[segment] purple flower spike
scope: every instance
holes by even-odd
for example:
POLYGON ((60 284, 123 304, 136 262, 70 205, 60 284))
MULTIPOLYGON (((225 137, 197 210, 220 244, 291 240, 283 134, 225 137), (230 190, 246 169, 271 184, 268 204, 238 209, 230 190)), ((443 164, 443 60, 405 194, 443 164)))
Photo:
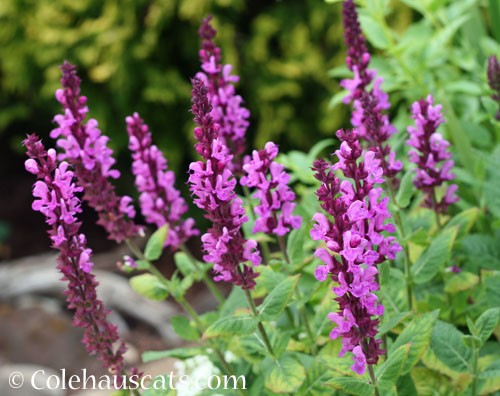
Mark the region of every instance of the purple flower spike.
POLYGON ((453 167, 454 161, 450 159, 452 155, 447 149, 450 143, 444 139, 441 134, 436 133, 438 126, 445 122, 442 112, 442 105, 433 106, 433 98, 430 94, 426 99, 422 99, 414 103, 411 108, 412 114, 411 118, 415 119, 415 127, 411 126, 407 128, 411 138, 405 142, 418 151, 412 150, 409 153, 409 160, 417 165, 416 174, 414 181, 415 186, 420 189, 425 193, 425 200, 423 206, 430 208, 439 213, 444 213, 449 205, 460 200, 455 194, 458 188, 454 183, 448 187, 445 195, 440 202, 435 202, 435 188, 441 185, 446 181, 453 180, 456 176, 449 172, 453 167), (442 162, 441 167, 437 166, 442 162))
POLYGON ((343 356, 346 351, 353 351, 355 363, 350 369, 363 376, 367 364, 377 364, 378 356, 384 353, 380 348, 381 340, 375 339, 379 322, 378 316, 383 315, 384 307, 378 303, 378 298, 373 292, 379 289, 377 264, 389 259, 394 261, 396 252, 402 249, 392 236, 383 236, 382 231, 390 233, 395 232, 394 224, 384 222, 391 217, 387 208, 389 197, 381 198, 383 190, 373 185, 383 183, 381 163, 373 151, 366 152, 360 162, 362 151, 358 139, 359 133, 355 130, 349 131, 339 130, 336 135, 342 142, 339 150, 335 153, 339 161, 333 166, 322 158, 314 161, 315 178, 320 181, 321 185, 316 194, 324 211, 333 218, 333 223, 324 213, 316 213, 313 218, 313 228, 310 235, 313 240, 323 240, 326 244, 326 248, 318 248, 314 255, 324 263, 316 268, 315 275, 320 282, 329 278, 339 285, 332 288, 340 308, 339 313, 330 313, 328 317, 336 324, 330 335, 333 340, 341 335, 343 346, 339 356, 343 356), (333 172, 339 168, 347 179, 341 181, 333 172))
POLYGON ((199 231, 193 228, 195 221, 191 218, 181 221, 181 216, 186 212, 188 208, 186 203, 175 186, 175 173, 167 170, 167 161, 156 145, 152 145, 152 136, 147 126, 136 112, 132 116, 126 117, 127 129, 129 136, 129 148, 132 152, 133 163, 132 171, 135 176, 135 183, 140 195, 139 200, 142 213, 148 223, 155 224, 158 228, 166 224, 170 226, 165 246, 170 246, 174 250, 192 236, 198 235, 199 231))
POLYGON ((235 88, 234 84, 239 81, 239 77, 235 75, 231 75, 232 66, 230 64, 222 65, 221 60, 221 50, 218 48, 213 40, 216 35, 216 30, 209 24, 213 16, 209 16, 203 20, 202 25, 199 30, 199 34, 202 40, 201 49, 199 52, 203 72, 199 72, 195 77, 200 79, 207 85, 209 98, 212 105, 211 115, 215 123, 219 125, 219 133, 224 138, 226 146, 230 149, 233 154, 233 161, 228 165, 232 171, 238 174, 242 173, 242 155, 245 151, 246 147, 245 134, 249 124, 248 119, 250 115, 249 110, 242 106, 243 100, 240 96, 235 94, 235 88))
POLYGON ((278 146, 271 142, 265 144, 265 149, 260 151, 254 150, 251 158, 248 158, 243 168, 247 175, 241 178, 240 183, 245 186, 258 188, 254 196, 259 199, 260 205, 255 208, 255 212, 259 216, 255 222, 253 233, 260 232, 282 236, 289 232, 291 228, 296 229, 300 228, 302 221, 301 216, 293 215, 295 195, 288 185, 290 177, 284 170, 284 166, 274 161, 279 152, 278 146))
MULTIPOLYGON (((498 60, 496 56, 490 56, 488 62, 488 66, 487 75, 490 88, 496 92, 491 97, 500 104, 500 66, 498 60)), ((495 117, 498 120, 500 120, 500 108, 495 117)))
POLYGON ((354 74, 354 79, 345 79, 341 81, 341 86, 350 91, 343 102, 353 104, 353 109, 351 121, 352 125, 357 128, 360 137, 368 141, 372 145, 371 149, 381 161, 381 166, 386 177, 393 179, 393 183, 397 186, 398 181, 395 177, 402 168, 402 162, 395 160, 395 153, 388 144, 388 139, 397 132, 396 128, 391 124, 387 115, 383 111, 389 109, 390 105, 387 94, 381 90, 382 77, 376 77, 377 73, 375 69, 368 69, 370 61, 370 55, 366 46, 366 42, 359 23, 357 11, 353 0, 346 0, 343 4, 343 21, 345 32, 345 43, 348 48, 346 62, 348 67, 354 74), (368 86, 373 82, 371 90, 368 86))
POLYGON ((61 67, 63 75, 61 81, 63 89, 57 89, 55 96, 64 108, 64 115, 55 115, 54 120, 59 126, 51 131, 50 137, 57 139, 57 146, 65 150, 57 158, 61 160, 66 160, 73 165, 77 183, 84 191, 83 199, 98 212, 99 218, 97 223, 105 228, 110 238, 118 243, 135 235, 140 232, 141 228, 135 225, 132 220, 135 216, 135 210, 131 203, 133 199, 127 196, 119 197, 115 192, 114 186, 110 183, 109 178, 119 178, 120 172, 110 168, 116 163, 112 155, 113 151, 107 146, 109 138, 101 134, 96 119, 90 119, 84 123, 88 111, 86 96, 80 96, 80 79, 76 73, 76 66, 70 64, 66 61, 61 67))
POLYGON ((240 263, 251 261, 253 265, 259 265, 261 260, 256 241, 244 239, 241 230, 241 225, 248 220, 241 201, 236 195, 235 191, 236 181, 229 167, 233 157, 226 146, 223 139, 219 137, 219 125, 215 123, 212 117, 212 107, 209 101, 208 90, 203 81, 195 78, 191 81, 193 85, 192 96, 192 111, 195 123, 199 126, 194 129, 194 136, 198 142, 195 146, 196 150, 205 160, 191 163, 189 180, 191 192, 195 197, 194 202, 197 206, 207 212, 206 216, 214 225, 201 237, 205 252, 204 261, 214 263, 215 280, 230 282, 245 289, 254 288, 257 275, 250 266, 243 264, 243 270, 240 269, 240 263))
POLYGON ((68 282, 68 288, 64 293, 67 297, 68 309, 75 310, 73 324, 84 328, 85 332, 82 341, 90 354, 96 354, 106 368, 113 374, 120 374, 123 367, 123 355, 126 350, 125 344, 120 341, 116 326, 109 323, 106 319, 108 312, 101 301, 97 299, 96 288, 98 284, 90 271, 92 267, 91 256, 93 251, 86 247, 86 239, 84 234, 79 233, 81 223, 77 220, 77 214, 81 212, 80 200, 74 195, 83 189, 75 185, 73 179, 73 172, 67 162, 57 163, 55 150, 51 148, 47 151, 35 135, 30 135, 23 142, 27 149, 27 153, 30 158, 25 162, 25 166, 28 171, 36 175, 38 179, 34 185, 33 195, 36 199, 32 206, 35 211, 39 211, 46 217, 46 221, 50 228, 48 232, 52 242, 52 247, 60 251, 57 268, 63 275, 62 279, 68 282), (115 352, 114 344, 119 341, 119 345, 115 352))

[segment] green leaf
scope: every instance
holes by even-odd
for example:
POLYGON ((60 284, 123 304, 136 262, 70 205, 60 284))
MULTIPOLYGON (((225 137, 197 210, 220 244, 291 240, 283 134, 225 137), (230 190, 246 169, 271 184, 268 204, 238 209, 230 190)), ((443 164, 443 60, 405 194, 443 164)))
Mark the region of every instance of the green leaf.
POLYGON ((198 332, 196 328, 192 326, 189 320, 184 316, 181 315, 177 316, 173 316, 171 319, 171 324, 176 334, 181 338, 190 341, 198 341, 200 337, 198 332))
POLYGON ((450 278, 446 280, 445 287, 445 292, 452 294, 455 294, 461 291, 472 289, 479 281, 479 277, 470 272, 463 271, 457 274, 453 274, 450 278))
POLYGON ((498 378, 500 377, 500 360, 497 360, 494 362, 479 374, 479 378, 485 379, 498 378))
POLYGON ((183 360, 187 359, 204 354, 206 349, 199 347, 187 347, 185 348, 178 348, 169 350, 161 351, 147 351, 142 354, 142 360, 144 363, 152 361, 169 357, 183 360))
POLYGON ((249 315, 241 315, 239 316, 232 316, 224 317, 220 319, 215 322, 207 329, 203 335, 203 339, 207 339, 220 336, 247 335, 253 333, 257 328, 257 319, 249 315))
POLYGON ((465 237, 468 233, 476 221, 477 217, 479 213, 480 209, 476 207, 474 207, 461 212, 455 216, 445 225, 445 230, 456 226, 460 227, 457 235, 457 239, 461 239, 465 237))
POLYGON ((337 377, 339 378, 334 378, 326 383, 327 385, 332 387, 338 390, 346 392, 353 395, 360 396, 372 396, 374 392, 374 387, 366 381, 361 379, 349 377, 337 377))
POLYGON ((498 178, 498 169, 500 169, 500 145, 497 145, 494 151, 491 155, 487 162, 486 173, 486 180, 484 184, 484 197, 487 207, 496 218, 500 219, 500 178, 498 178))
POLYGON ((378 382, 385 387, 390 387, 395 384, 402 370, 409 353, 411 346, 410 342, 399 347, 391 353, 386 361, 382 365, 378 367, 375 374, 378 382))
POLYGON ((196 271, 194 266, 187 254, 183 252, 177 252, 174 256, 174 261, 175 259, 176 266, 184 276, 187 276, 192 274, 196 274, 196 271))
POLYGON ((301 227, 300 229, 296 229, 292 231, 289 235, 286 249, 289 260, 293 269, 301 266, 304 258, 304 251, 305 231, 305 227, 301 227))
POLYGON ((379 335, 382 335, 388 332, 395 327, 412 314, 412 312, 408 311, 405 312, 399 312, 393 315, 388 318, 387 319, 385 315, 383 316, 384 320, 381 326, 379 327, 378 332, 379 335))
POLYGON ((481 339, 482 343, 486 342, 491 335, 493 331, 496 327, 498 323, 500 312, 500 308, 491 308, 482 313, 480 317, 476 321, 474 327, 474 334, 481 339))
POLYGON ((407 374, 418 361, 427 348, 430 342, 433 327, 438 315, 438 310, 421 315, 421 318, 415 318, 403 331, 389 349, 389 355, 402 346, 409 343, 412 344, 402 371, 402 375, 407 374))
POLYGON ((492 236, 485 234, 472 234, 464 238, 461 244, 462 247, 465 251, 468 257, 468 261, 473 270, 483 269, 500 270, 500 241, 492 236))
POLYGON ((464 335, 462 338, 463 343, 468 347, 473 349, 475 348, 479 348, 481 344, 481 339, 475 336, 471 335, 464 335))
POLYGON ((447 229, 437 236, 428 248, 423 253, 412 267, 413 279, 416 284, 420 284, 431 280, 442 268, 448 259, 455 239, 458 231, 458 227, 452 227, 454 228, 447 229))
POLYGON ((265 387, 276 393, 287 393, 294 392, 301 386, 305 379, 306 375, 304 367, 299 363, 295 357, 290 354, 283 354, 272 366, 272 368, 265 371, 265 387))
POLYGON ((470 365, 469 363, 472 357, 472 350, 463 343, 463 334, 451 324, 441 321, 437 321, 432 334, 431 347, 437 358, 446 365, 456 371, 461 372, 465 372, 470 371, 470 365))
POLYGON ((405 374, 407 375, 401 376, 399 377, 396 384, 398 395, 403 396, 418 396, 416 388, 412 378, 410 374, 405 374))
POLYGON ((410 201, 414 193, 413 179, 415 172, 409 169, 403 177, 395 199, 397 205, 401 208, 406 208, 410 203, 410 201))
POLYGON ((146 273, 139 275, 133 277, 129 280, 131 287, 139 294, 148 298, 152 300, 158 300, 158 301, 166 299, 168 296, 168 291, 165 285, 158 280, 157 277, 151 274, 146 273))
MULTIPOLYGON (((276 288, 278 284, 284 280, 287 276, 282 272, 278 272, 274 271, 271 267, 267 266, 262 266, 258 268, 260 272, 259 281, 263 286, 265 290, 269 293, 276 288)), ((286 265, 284 262, 282 265, 286 265)))
POLYGON ((144 251, 145 256, 148 261, 152 261, 156 260, 161 256, 166 239, 168 231, 168 226, 166 223, 165 225, 156 230, 151 236, 148 241, 146 245, 145 252, 144 251))
POLYGON ((233 287, 229 295, 223 305, 220 311, 220 316, 222 317, 229 316, 233 316, 236 309, 241 308, 248 307, 246 297, 244 291, 239 287, 233 287))
POLYGON ((130 391, 128 390, 120 390, 115 392, 114 392, 108 396, 130 396, 130 391))
POLYGON ((366 15, 360 15, 359 20, 361 24, 363 32, 364 32, 368 40, 376 47, 380 49, 387 49, 389 45, 389 42, 380 23, 374 18, 370 16, 366 15))
POLYGON ((317 359, 307 368, 306 374, 306 378, 304 382, 301 386, 296 396, 310 396, 323 395, 325 391, 325 387, 323 384, 332 377, 332 374, 328 368, 317 359))
POLYGON ((280 283, 265 299, 259 307, 260 316, 265 321, 271 321, 277 319, 287 305, 298 282, 300 274, 295 276, 287 278, 280 283))

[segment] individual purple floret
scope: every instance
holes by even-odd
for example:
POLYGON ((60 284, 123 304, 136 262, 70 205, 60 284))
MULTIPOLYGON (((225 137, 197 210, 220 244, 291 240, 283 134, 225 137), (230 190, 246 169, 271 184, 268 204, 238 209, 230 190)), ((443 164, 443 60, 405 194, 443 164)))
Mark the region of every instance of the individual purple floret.
POLYGON ((241 178, 240 183, 245 186, 258 188, 254 196, 259 199, 260 205, 255 207, 255 211, 258 216, 253 229, 253 233, 262 232, 268 234, 275 234, 282 237, 292 229, 299 229, 303 219, 297 215, 292 215, 295 205, 295 195, 288 185, 291 176, 284 171, 284 166, 274 161, 279 151, 278 146, 272 142, 268 142, 265 146, 264 150, 254 150, 250 159, 249 157, 243 167, 246 175, 241 178))
POLYGON ((199 79, 193 79, 192 102, 192 111, 195 123, 199 126, 194 129, 194 135, 197 142, 195 146, 196 150, 205 160, 191 163, 189 181, 195 204, 200 208, 206 211, 206 218, 212 222, 213 226, 201 238, 205 252, 204 258, 205 262, 214 263, 215 280, 230 282, 245 289, 252 289, 255 285, 254 279, 257 275, 250 266, 243 264, 243 272, 240 268, 240 263, 251 261, 254 266, 260 264, 261 260, 256 241, 244 239, 241 230, 241 225, 248 220, 241 199, 237 198, 235 191, 236 180, 228 166, 232 159, 231 155, 222 138, 219 137, 219 125, 215 124, 211 114, 212 108, 208 96, 208 90, 203 81, 199 79))
POLYGON ((68 288, 64 293, 67 297, 68 309, 74 310, 74 316, 73 325, 85 328, 84 336, 82 340, 90 354, 96 354, 106 368, 113 374, 120 374, 123 367, 123 355, 126 350, 125 344, 120 341, 116 326, 109 323, 106 319, 108 312, 101 301, 97 299, 96 288, 98 284, 90 271, 92 267, 91 256, 93 251, 86 247, 86 239, 84 234, 78 233, 81 225, 76 215, 81 212, 80 200, 74 195, 82 191, 82 187, 77 187, 73 181, 73 172, 67 162, 57 163, 55 150, 51 148, 47 151, 35 135, 30 135, 23 142, 27 149, 27 153, 30 158, 25 162, 26 169, 37 176, 38 180, 34 183, 33 194, 35 198, 32 206, 34 210, 42 213, 46 218, 46 222, 50 227, 48 232, 52 242, 52 247, 60 251, 57 268, 63 275, 62 279, 68 282, 68 288), (118 342, 119 346, 115 351, 114 344, 118 342))
POLYGON ((346 351, 353 351, 355 363, 350 369, 363 376, 367 364, 377 364, 378 356, 384 353, 380 348, 381 339, 375 339, 379 322, 378 316, 383 314, 384 308, 374 293, 379 288, 377 264, 381 263, 387 259, 394 260, 396 252, 402 249, 392 236, 385 237, 382 232, 395 233, 394 224, 384 222, 391 217, 387 208, 389 197, 381 198, 383 192, 382 188, 373 185, 383 183, 381 163, 373 151, 366 152, 360 162, 362 151, 358 139, 359 133, 355 130, 349 131, 339 130, 336 135, 342 142, 339 150, 335 152, 339 162, 332 166, 326 160, 318 159, 313 163, 314 176, 322 183, 316 194, 324 211, 333 218, 333 223, 324 213, 316 213, 313 218, 314 224, 311 233, 312 240, 325 240, 326 248, 318 248, 314 255, 325 263, 316 267, 315 276, 321 282, 329 278, 339 284, 331 289, 339 297, 335 298, 339 305, 339 313, 329 313, 328 318, 337 325, 330 333, 332 340, 341 336, 343 346, 339 356, 343 356, 346 351), (339 168, 347 179, 342 181, 333 172, 339 168))
POLYGON ((167 161, 157 146, 152 144, 152 136, 147 126, 137 113, 126 118, 127 128, 129 136, 129 148, 132 152, 133 163, 132 171, 135 176, 135 183, 140 195, 139 200, 142 213, 148 223, 154 224, 159 228, 166 224, 170 227, 165 244, 174 250, 192 236, 200 234, 198 230, 193 228, 195 221, 191 218, 182 221, 181 217, 188 209, 187 204, 175 187, 175 175, 173 171, 167 171, 167 161))
POLYGON ((438 202, 435 196, 435 188, 441 185, 446 181, 452 180, 456 177, 450 172, 454 165, 454 161, 450 159, 452 155, 447 149, 450 143, 444 139, 441 134, 436 132, 439 125, 445 122, 442 112, 442 105, 433 106, 433 99, 432 95, 428 95, 427 99, 422 99, 413 103, 411 110, 412 114, 411 118, 415 120, 415 127, 411 126, 407 128, 411 138, 405 142, 418 151, 412 150, 409 153, 409 160, 417 165, 414 181, 415 186, 420 189, 425 193, 425 200, 423 206, 433 209, 438 213, 444 213, 449 205, 460 200, 455 194, 458 188, 456 184, 449 185, 444 197, 438 202), (439 166, 440 161, 444 162, 439 166))
POLYGON ((111 168, 116 163, 112 155, 113 151, 107 146, 109 138, 101 134, 96 119, 90 119, 84 123, 88 111, 86 96, 80 96, 80 80, 76 73, 76 66, 72 65, 66 61, 61 67, 63 75, 61 81, 63 89, 57 89, 55 96, 64 108, 64 114, 55 115, 54 120, 59 126, 51 131, 50 137, 57 139, 57 145, 65 151, 57 156, 61 160, 66 160, 74 166, 74 172, 79 186, 83 188, 84 194, 83 199, 98 212, 99 218, 97 223, 105 228, 110 238, 118 243, 135 235, 141 230, 132 220, 135 216, 135 209, 131 204, 133 199, 128 196, 118 197, 113 186, 108 178, 119 178, 120 172, 111 168))
POLYGON ((386 177, 393 179, 392 183, 397 185, 398 181, 395 177, 402 168, 402 163, 395 158, 395 153, 388 144, 389 138, 398 131, 390 122, 389 117, 383 111, 389 109, 390 105, 387 94, 381 88, 383 77, 376 77, 377 73, 375 69, 368 69, 370 61, 370 55, 366 46, 366 42, 359 23, 357 11, 353 0, 346 0, 343 4, 343 21, 345 32, 345 43, 348 48, 346 62, 348 67, 354 74, 354 78, 341 80, 341 85, 350 92, 344 99, 344 103, 352 103, 354 108, 352 114, 351 123, 358 130, 360 137, 368 141, 373 146, 369 149, 373 151, 380 160, 386 177), (372 83, 372 89, 368 87, 372 83))
POLYGON ((216 35, 216 30, 209 24, 213 16, 209 16, 203 20, 202 25, 199 30, 199 34, 202 40, 201 49, 199 52, 203 72, 199 72, 195 77, 200 79, 207 85, 209 94, 209 99, 212 105, 212 110, 211 115, 213 119, 220 127, 219 133, 225 140, 225 144, 229 148, 233 155, 233 160, 229 165, 231 170, 239 175, 242 171, 242 156, 246 148, 245 136, 246 130, 249 124, 248 119, 250 115, 249 110, 242 106, 243 100, 240 96, 235 94, 235 88, 234 84, 239 81, 239 77, 235 75, 231 75, 232 66, 230 64, 222 65, 221 52, 213 40, 216 35))
MULTIPOLYGON (((496 92, 490 97, 500 104, 500 66, 498 60, 496 56, 490 56, 488 60, 488 66, 487 75, 490 88, 496 92)), ((500 120, 500 107, 495 117, 498 120, 500 120)))

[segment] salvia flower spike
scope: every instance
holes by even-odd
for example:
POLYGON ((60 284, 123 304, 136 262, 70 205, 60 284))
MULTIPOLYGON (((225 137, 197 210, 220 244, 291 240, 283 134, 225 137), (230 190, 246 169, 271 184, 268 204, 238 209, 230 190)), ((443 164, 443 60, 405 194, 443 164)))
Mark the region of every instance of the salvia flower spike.
POLYGON ((377 364, 378 356, 384 353, 380 348, 381 340, 375 340, 379 318, 385 310, 374 293, 379 288, 377 264, 381 263, 387 259, 395 260, 395 253, 402 249, 392 236, 384 236, 382 232, 394 233, 395 229, 394 224, 384 222, 391 217, 387 208, 389 197, 381 198, 383 192, 382 188, 374 186, 383 182, 381 163, 373 151, 368 151, 363 155, 358 139, 359 135, 356 130, 339 130, 336 135, 342 142, 340 148, 335 154, 338 158, 339 162, 332 166, 327 161, 320 159, 313 163, 314 176, 322 183, 316 194, 324 211, 333 218, 333 222, 323 213, 316 213, 313 218, 313 228, 310 235, 313 240, 323 240, 326 244, 326 248, 318 248, 314 255, 325 263, 316 268, 315 277, 320 281, 331 279, 339 284, 331 290, 338 296, 334 299, 339 303, 339 312, 331 313, 327 317, 337 325, 330 334, 331 339, 342 337, 341 357, 348 351, 353 351, 355 363, 350 369, 363 376, 367 364, 377 364), (335 175, 335 170, 341 170, 346 179, 342 181, 335 175))
POLYGON ((116 163, 112 156, 113 152, 107 145, 109 138, 101 133, 98 127, 98 122, 94 119, 85 120, 88 110, 86 96, 80 96, 80 79, 76 73, 76 67, 66 62, 61 66, 62 74, 61 84, 63 88, 57 90, 55 96, 64 108, 64 114, 55 115, 54 120, 59 126, 52 130, 50 136, 57 139, 57 146, 63 149, 63 153, 59 154, 58 159, 67 161, 73 165, 77 183, 84 191, 83 199, 98 212, 99 217, 98 224, 105 228, 110 238, 118 243, 135 235, 141 230, 132 220, 135 216, 135 210, 132 204, 132 198, 128 196, 121 197, 116 194, 115 189, 109 179, 117 179, 120 175, 119 171, 111 168, 116 163))
POLYGON ((393 179, 393 184, 397 184, 396 174, 402 169, 402 163, 396 159, 395 153, 388 144, 388 139, 397 132, 396 128, 390 123, 388 115, 383 112, 390 108, 388 96, 381 88, 383 77, 377 77, 376 69, 368 69, 370 61, 370 55, 366 46, 366 42, 361 29, 355 4, 353 0, 346 0, 343 4, 343 21, 345 32, 345 43, 348 48, 346 62, 348 67, 354 74, 353 79, 345 79, 341 81, 341 85, 350 92, 344 99, 344 103, 353 103, 351 123, 358 131, 360 138, 367 140, 371 145, 370 149, 376 153, 377 158, 381 159, 381 166, 384 171, 384 176, 393 179))
POLYGON ((425 195, 425 200, 423 206, 433 209, 438 213, 444 213, 449 205, 459 200, 455 194, 458 188, 455 184, 449 185, 443 198, 438 202, 436 199, 435 189, 446 181, 452 180, 456 177, 451 172, 455 162, 451 159, 452 155, 448 150, 449 142, 442 137, 442 135, 436 132, 440 124, 446 122, 442 113, 442 107, 440 104, 433 106, 434 101, 432 95, 428 95, 426 99, 422 99, 413 103, 411 109, 412 114, 411 118, 415 120, 415 126, 408 127, 410 139, 405 142, 415 149, 409 152, 409 160, 417 165, 414 181, 415 186, 423 191, 425 195))
POLYGON ((52 243, 52 247, 60 251, 57 268, 63 275, 62 279, 66 281, 68 286, 64 293, 67 298, 68 308, 74 310, 74 325, 85 328, 83 341, 89 354, 96 354, 106 368, 113 374, 120 374, 123 367, 123 355, 126 350, 125 344, 119 339, 116 327, 106 320, 108 312, 97 297, 96 291, 97 283, 94 276, 90 272, 93 265, 91 261, 92 251, 86 245, 86 236, 79 232, 80 226, 77 216, 81 211, 80 201, 75 194, 81 192, 82 188, 75 185, 72 171, 69 164, 64 161, 58 165, 54 148, 46 151, 40 140, 34 135, 30 135, 23 142, 27 149, 27 153, 30 158, 25 162, 25 168, 31 173, 37 176, 38 180, 34 184, 33 195, 36 199, 32 206, 34 210, 42 213, 46 217, 46 222, 50 227, 48 232, 52 243), (116 349, 114 344, 119 344, 116 349))
POLYGON ((235 88, 234 84, 239 81, 239 77, 235 75, 231 75, 232 66, 229 64, 222 65, 221 52, 213 40, 216 35, 216 30, 209 24, 213 16, 209 16, 203 20, 202 25, 199 30, 199 34, 202 40, 201 49, 199 52, 203 72, 199 72, 195 77, 200 79, 207 85, 209 98, 212 105, 211 115, 215 123, 219 125, 219 133, 224 138, 226 146, 230 149, 233 155, 233 161, 228 165, 233 172, 237 174, 241 173, 242 163, 242 156, 246 148, 245 134, 249 123, 248 119, 250 115, 249 110, 242 106, 243 100, 241 96, 236 94, 235 88))
POLYGON ((194 135, 197 142, 195 146, 197 152, 202 156, 204 160, 191 163, 189 180, 191 193, 195 196, 194 203, 200 208, 206 211, 206 217, 214 224, 201 238, 205 254, 203 259, 207 262, 214 263, 215 280, 230 282, 245 289, 250 289, 254 287, 255 283, 254 279, 257 275, 249 265, 241 264, 250 261, 254 265, 260 264, 261 260, 256 241, 244 239, 241 230, 241 225, 248 220, 241 199, 237 198, 235 191, 237 181, 229 167, 232 157, 224 141, 219 135, 219 125, 215 123, 212 117, 212 107, 209 100, 207 88, 202 80, 196 78, 191 81, 193 85, 192 96, 192 111, 195 123, 199 126, 194 129, 194 135))
POLYGON ((158 147, 152 144, 152 135, 147 126, 137 113, 126 118, 127 130, 129 137, 129 148, 132 152, 133 163, 132 171, 135 176, 135 184, 140 194, 139 201, 142 214, 147 222, 159 228, 166 224, 170 226, 165 246, 169 246, 174 250, 192 236, 200 234, 198 230, 194 228, 194 222, 193 218, 182 219, 182 215, 187 211, 188 207, 180 193, 175 187, 175 175, 173 171, 167 170, 167 161, 158 147))
POLYGON ((279 150, 277 145, 272 142, 268 142, 263 150, 254 150, 251 157, 247 158, 243 167, 245 174, 240 181, 241 184, 249 187, 255 187, 256 191, 254 197, 259 199, 260 204, 254 209, 258 216, 253 229, 253 233, 260 232, 282 236, 286 235, 291 229, 299 229, 303 220, 300 216, 292 214, 295 207, 295 195, 288 185, 291 176, 284 171, 284 166, 274 160, 278 154, 279 150))
MULTIPOLYGON (((500 66, 498 60, 496 56, 493 55, 488 58, 488 68, 487 72, 488 82, 491 89, 496 92, 491 97, 500 104, 500 66)), ((498 120, 500 120, 500 107, 495 117, 498 120)))

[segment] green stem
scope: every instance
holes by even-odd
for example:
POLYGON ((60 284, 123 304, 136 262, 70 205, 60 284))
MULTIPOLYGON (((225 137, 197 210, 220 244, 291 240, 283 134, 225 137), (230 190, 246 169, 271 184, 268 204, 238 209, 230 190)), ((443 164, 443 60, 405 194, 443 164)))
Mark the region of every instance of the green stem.
POLYGON ((194 256, 190 252, 184 244, 180 244, 180 249, 187 255, 191 262, 193 264, 197 271, 201 273, 204 282, 207 287, 222 305, 225 301, 224 297, 213 281, 203 268, 201 268, 198 262, 194 256))
POLYGON ((375 389, 375 396, 380 396, 376 379, 373 369, 373 365, 369 364, 368 365, 368 370, 371 382, 375 389))
POLYGON ((478 395, 477 388, 478 366, 478 349, 475 343, 474 344, 473 352, 472 373, 471 396, 476 396, 478 395))
POLYGON ((271 355, 271 356, 275 357, 274 352, 266 332, 264 328, 258 312, 252 297, 248 289, 244 289, 244 292, 249 306, 251 310, 253 316, 258 319, 258 330, 261 335, 263 339, 263 341, 268 351, 271 355))
MULTIPOLYGON (((130 249, 136 256, 138 258, 147 262, 149 271, 156 276, 161 283, 164 284, 169 292, 174 298, 193 319, 199 332, 203 334, 205 327, 196 311, 188 301, 184 297, 180 297, 170 293, 170 281, 153 265, 145 257, 138 247, 130 240, 125 240, 130 249)), ((225 359, 219 348, 210 340, 209 344, 216 354, 221 362, 222 366, 227 370, 229 375, 235 375, 230 366, 225 359)), ((238 389, 243 396, 247 395, 246 390, 238 389)))
POLYGON ((439 214, 437 209, 438 209, 437 201, 434 189, 432 192, 432 202, 434 207, 434 211, 436 220, 436 222, 438 229, 439 233, 442 229, 442 225, 441 223, 439 214))
MULTIPOLYGON (((407 295, 407 299, 408 305, 410 312, 413 308, 413 290, 412 292, 413 283, 411 271, 410 264, 409 248, 407 243, 404 229, 402 220, 398 208, 394 212, 394 217, 399 234, 400 240, 403 248, 404 258, 404 263, 406 283, 407 295)), ((395 200, 395 192, 394 187, 392 183, 392 179, 387 178, 386 182, 390 198, 394 205, 396 205, 395 200)))
MULTIPOLYGON (((304 306, 300 305, 302 301, 302 294, 297 286, 294 290, 294 296, 297 302, 300 306, 299 309, 300 314, 310 341, 311 350, 313 355, 317 355, 317 348, 315 339, 308 319, 307 312, 304 306)), ((291 264, 290 260, 286 251, 286 246, 284 240, 282 236, 278 236, 279 245, 284 257, 287 264, 286 270, 289 275, 290 271, 291 264)))

